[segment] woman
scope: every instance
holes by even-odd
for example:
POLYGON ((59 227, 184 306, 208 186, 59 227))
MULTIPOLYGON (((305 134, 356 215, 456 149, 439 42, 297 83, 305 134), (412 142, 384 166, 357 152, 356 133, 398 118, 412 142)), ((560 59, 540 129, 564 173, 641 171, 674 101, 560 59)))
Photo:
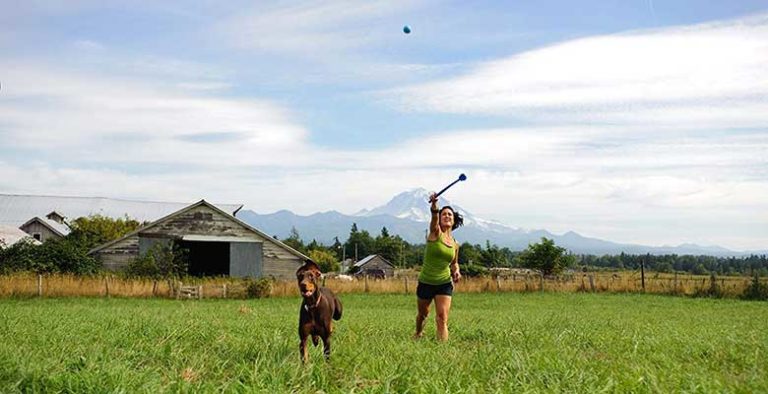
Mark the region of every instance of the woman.
POLYGON ((429 313, 430 305, 434 298, 436 313, 437 337, 440 341, 448 340, 448 330, 447 325, 453 290, 453 282, 458 282, 461 278, 458 263, 458 251, 459 247, 451 232, 463 224, 463 218, 448 205, 438 210, 436 194, 432 193, 429 200, 430 204, 431 218, 422 267, 417 288, 417 300, 418 310, 416 322, 416 331, 414 338, 418 339, 423 336, 424 323, 429 313))

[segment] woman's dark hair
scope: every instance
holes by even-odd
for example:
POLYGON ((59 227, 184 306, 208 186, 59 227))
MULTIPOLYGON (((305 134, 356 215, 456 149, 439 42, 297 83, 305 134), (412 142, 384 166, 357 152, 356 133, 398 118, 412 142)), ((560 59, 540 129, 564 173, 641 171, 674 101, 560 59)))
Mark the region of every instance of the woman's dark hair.
POLYGON ((453 214, 454 219, 454 223, 452 227, 452 231, 463 225, 463 217, 456 211, 450 206, 446 205, 447 206, 443 206, 440 210, 440 214, 442 211, 446 209, 450 210, 453 214))

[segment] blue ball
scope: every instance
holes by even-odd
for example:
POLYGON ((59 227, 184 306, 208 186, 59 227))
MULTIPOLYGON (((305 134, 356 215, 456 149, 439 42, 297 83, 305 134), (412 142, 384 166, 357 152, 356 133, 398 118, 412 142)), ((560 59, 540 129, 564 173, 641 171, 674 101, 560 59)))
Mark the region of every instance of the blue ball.
POLYGON ((407 25, 406 24, 403 28, 403 32, 406 34, 410 34, 411 32, 411 28, 407 25))

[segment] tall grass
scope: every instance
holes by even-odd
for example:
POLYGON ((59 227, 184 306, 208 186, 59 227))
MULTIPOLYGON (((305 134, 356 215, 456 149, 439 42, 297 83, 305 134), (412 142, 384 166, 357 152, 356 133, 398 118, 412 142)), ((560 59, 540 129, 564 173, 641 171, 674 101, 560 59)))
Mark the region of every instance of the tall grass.
MULTIPOLYGON (((754 280, 748 277, 719 277, 654 273, 646 274, 644 290, 639 272, 626 271, 617 273, 577 273, 554 278, 543 278, 537 275, 512 275, 505 277, 465 278, 455 286, 458 293, 509 292, 589 292, 632 293, 643 292, 656 294, 693 295, 706 295, 722 297, 740 297, 754 280)), ((203 287, 203 298, 245 298, 247 281, 231 278, 186 278, 179 280, 158 280, 127 278, 114 275, 79 276, 55 274, 39 277, 33 274, 13 274, 0 276, 0 297, 23 297, 41 295, 48 297, 84 296, 89 297, 160 297, 173 298, 180 284, 203 287)), ((378 280, 364 278, 348 281, 330 277, 322 281, 338 293, 414 294, 417 283, 416 276, 410 273, 393 278, 378 280)), ((296 294, 296 283, 290 280, 272 282, 270 295, 274 297, 292 296, 296 294)), ((763 278, 761 283, 768 283, 768 279, 763 278)))

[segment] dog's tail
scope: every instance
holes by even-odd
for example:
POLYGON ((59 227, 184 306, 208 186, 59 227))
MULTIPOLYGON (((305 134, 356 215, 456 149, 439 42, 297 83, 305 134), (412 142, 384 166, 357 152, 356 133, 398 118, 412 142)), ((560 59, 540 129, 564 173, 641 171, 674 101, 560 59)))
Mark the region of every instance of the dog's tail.
POLYGON ((342 316, 342 305, 340 301, 336 296, 333 300, 334 304, 334 311, 333 316, 332 316, 334 320, 340 320, 342 316))

